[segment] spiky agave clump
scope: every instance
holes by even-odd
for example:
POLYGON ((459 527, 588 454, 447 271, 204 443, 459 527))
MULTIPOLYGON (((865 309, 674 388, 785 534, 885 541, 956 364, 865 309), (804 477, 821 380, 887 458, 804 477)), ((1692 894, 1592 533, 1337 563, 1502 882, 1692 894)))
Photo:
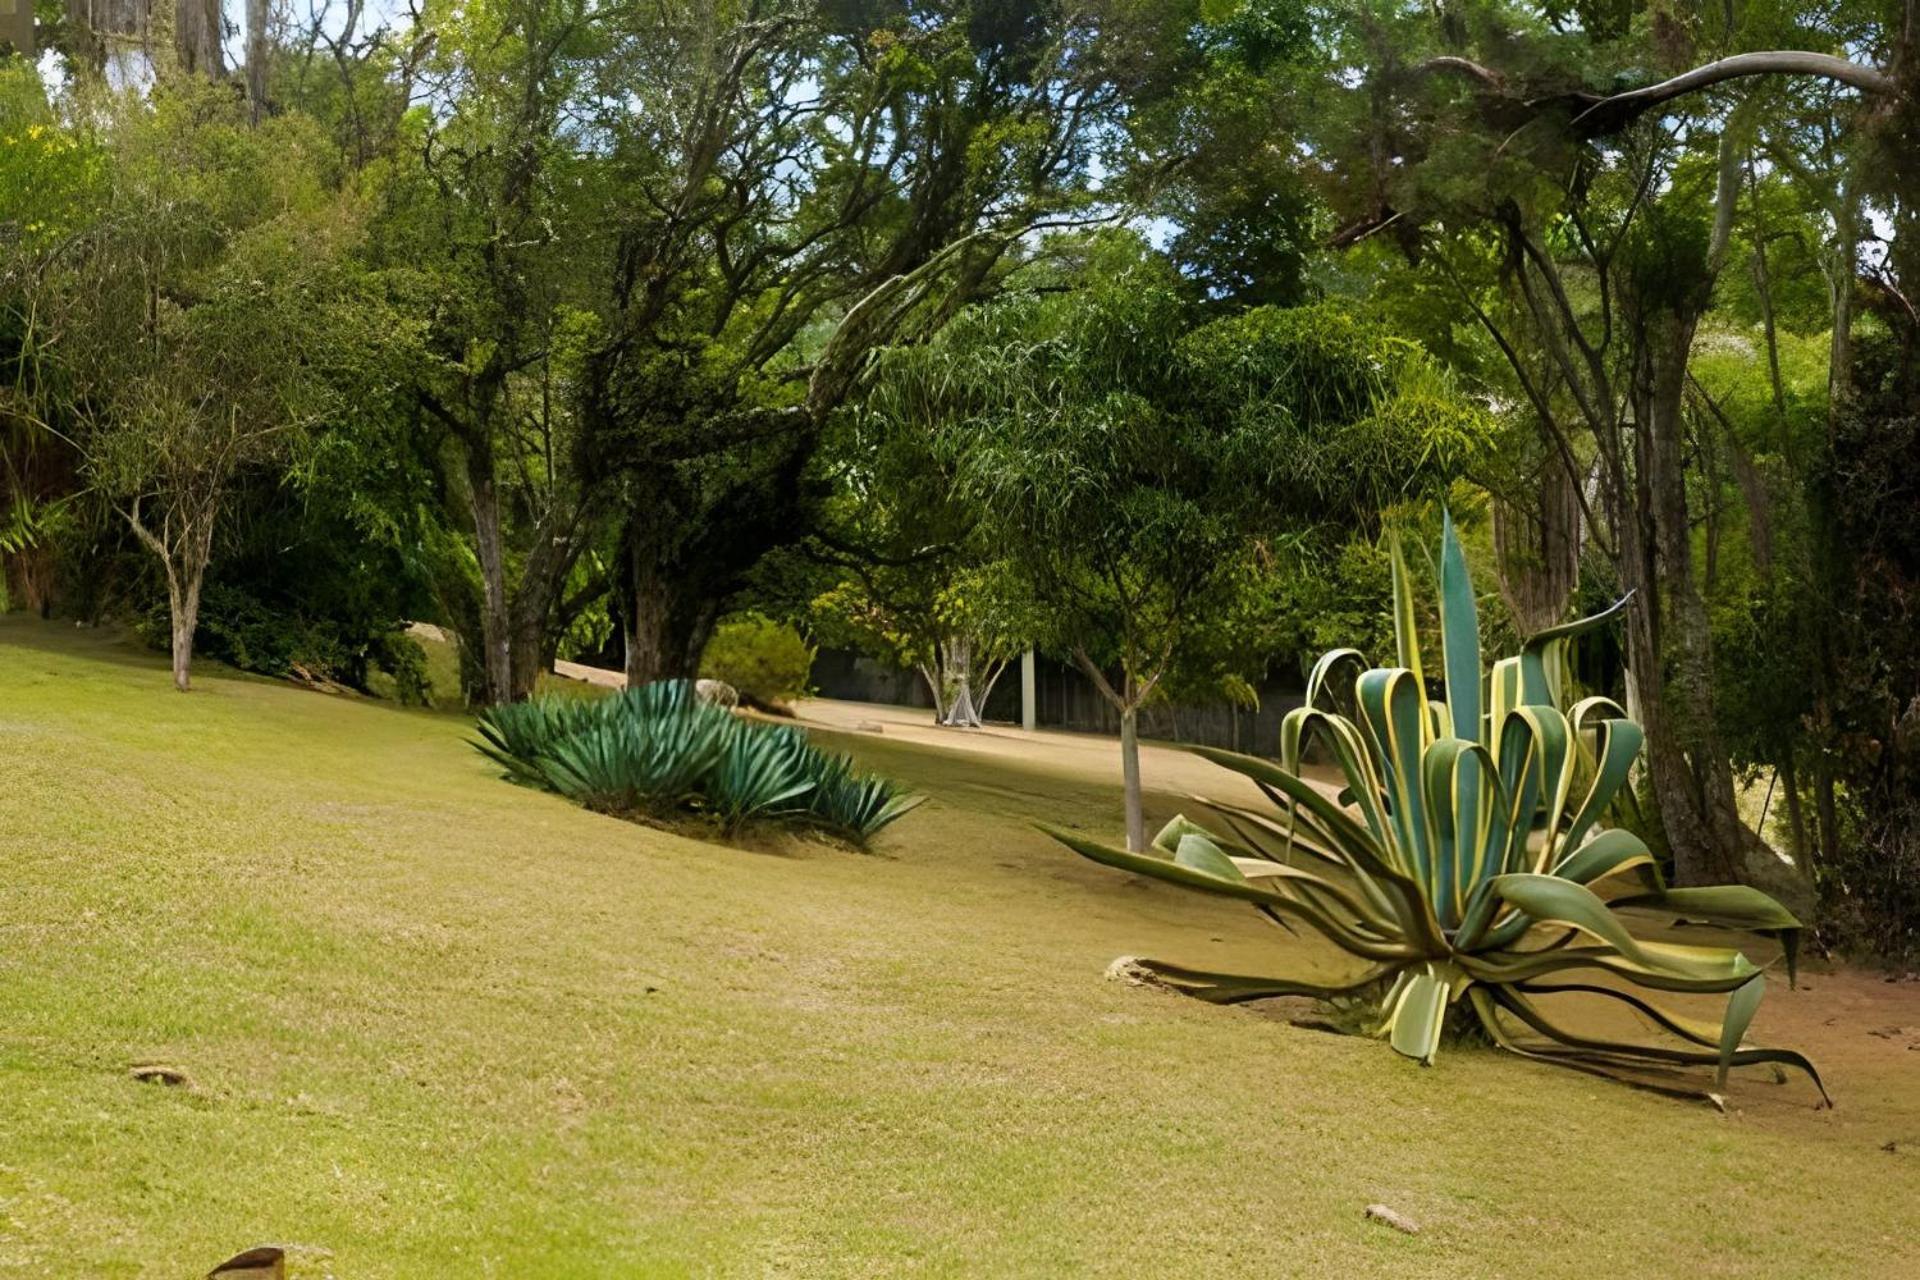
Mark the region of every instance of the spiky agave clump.
POLYGON ((1548 630, 1483 673, 1475 599, 1460 543, 1449 518, 1442 536, 1439 600, 1445 700, 1429 700, 1405 561, 1395 545, 1392 577, 1398 666, 1369 669, 1356 650, 1330 651, 1315 664, 1303 704, 1283 720, 1280 764, 1204 747, 1197 753, 1252 780, 1277 812, 1199 799, 1220 821, 1215 830, 1178 817, 1159 834, 1150 853, 1131 853, 1050 828, 1052 835, 1094 861, 1247 902, 1282 927, 1306 926, 1368 965, 1363 975, 1335 986, 1208 972, 1155 961, 1140 962, 1172 986, 1223 1004, 1290 994, 1332 999, 1383 991, 1376 1027, 1397 1052, 1431 1064, 1450 1008, 1465 1008, 1494 1042, 1517 1053, 1590 1069, 1698 1064, 1716 1066, 1720 1088, 1730 1067, 1769 1063, 1798 1067, 1826 1094, 1813 1065, 1796 1051, 1747 1046, 1743 1039, 1765 988, 1762 972, 1739 950, 1643 940, 1622 912, 1645 908, 1696 923, 1781 936, 1791 974, 1799 922, 1771 897, 1747 886, 1667 888, 1646 845, 1629 831, 1604 826, 1644 742, 1642 728, 1605 697, 1586 697, 1570 705, 1569 642, 1621 613, 1625 599, 1598 615, 1548 630), (1571 1030, 1547 1015, 1539 997, 1573 992, 1618 1001, 1672 1033, 1683 1046, 1609 1040, 1571 1030), (1629 988, 1729 996, 1719 1024, 1703 1024, 1664 1011, 1629 988), (1300 768, 1313 742, 1324 744, 1346 782, 1338 798, 1307 781, 1300 768), (1337 671, 1354 668, 1351 717, 1327 707, 1337 671))
POLYGON ((479 718, 480 741, 473 744, 517 781, 555 791, 603 812, 662 816, 693 812, 717 819, 730 834, 755 821, 816 826, 861 846, 920 802, 889 779, 858 773, 848 758, 822 751, 797 727, 753 724, 699 698, 691 681, 662 681, 596 700, 549 696, 487 709, 479 718))

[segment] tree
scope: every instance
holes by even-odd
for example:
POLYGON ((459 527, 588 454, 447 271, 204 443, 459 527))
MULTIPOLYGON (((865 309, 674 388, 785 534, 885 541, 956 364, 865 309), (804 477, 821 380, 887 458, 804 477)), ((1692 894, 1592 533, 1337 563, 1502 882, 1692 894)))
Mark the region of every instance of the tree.
MULTIPOLYGON (((1739 818, 1713 689, 1712 629, 1693 541, 1687 462, 1696 415, 1688 360, 1729 258, 1755 130, 1755 98, 1733 107, 1710 90, 1746 91, 1762 77, 1810 75, 1879 99, 1896 87, 1883 67, 1819 52, 1766 47, 1773 40, 1830 42, 1831 19, 1707 17, 1594 27, 1553 11, 1532 15, 1478 4, 1344 27, 1344 57, 1328 76, 1359 74, 1365 88, 1323 146, 1329 190, 1350 220, 1334 241, 1345 246, 1382 233, 1447 277, 1509 366, 1505 390, 1526 406, 1569 477, 1597 475, 1598 510, 1582 510, 1583 529, 1634 599, 1626 634, 1633 696, 1648 733, 1650 785, 1679 879, 1694 882, 1750 867, 1753 839, 1739 818), (1638 64, 1674 73, 1642 87, 1604 94, 1587 85, 1628 82, 1638 64), (1703 48, 1727 55, 1699 62, 1703 48)), ((1892 29, 1866 22, 1847 47, 1892 55, 1892 29)))
POLYGON ((1204 644, 1204 633, 1236 608, 1261 577, 1264 554, 1284 537, 1331 523, 1349 527, 1375 519, 1382 504, 1447 482, 1474 455, 1484 437, 1479 413, 1455 399, 1419 350, 1332 308, 1257 310, 1189 331, 1193 306, 1167 268, 1121 243, 1099 246, 1072 291, 1021 296, 977 309, 895 369, 897 402, 938 434, 956 461, 958 489, 991 527, 993 546, 1027 580, 1049 623, 1048 645, 1070 656, 1119 715, 1129 848, 1145 845, 1137 737, 1138 709, 1204 644))
POLYGON ((935 329, 967 299, 991 288, 1010 252, 1040 225, 1098 214, 1092 157, 1127 114, 1129 90, 1159 83, 1155 53, 1183 39, 1176 13, 1133 7, 1028 6, 987 0, 878 0, 845 6, 757 2, 719 13, 704 5, 668 5, 615 22, 602 120, 622 183, 602 341, 588 365, 585 416, 603 466, 622 476, 621 601, 630 682, 689 674, 722 607, 769 550, 804 533, 818 510, 809 470, 829 418, 854 390, 867 354, 883 344, 935 329))
POLYGON ((568 577, 590 542, 601 488, 577 460, 576 372, 594 322, 585 305, 596 264, 593 228, 607 212, 601 158, 575 121, 592 61, 603 53, 588 7, 575 0, 515 0, 477 9, 425 11, 439 39, 403 75, 417 77, 441 109, 401 130, 411 153, 392 172, 372 249, 395 306, 418 321, 422 338, 411 376, 417 447, 437 465, 442 522, 471 546, 471 574, 464 554, 440 558, 449 623, 460 632, 476 700, 490 704, 526 697, 547 664, 568 577))
POLYGON ((219 522, 236 478, 252 468, 283 463, 332 403, 324 359, 351 327, 333 328, 334 268, 352 221, 321 179, 321 138, 299 121, 250 127, 243 107, 222 90, 190 79, 163 79, 146 99, 124 93, 110 98, 100 144, 107 184, 102 216, 81 231, 40 285, 46 328, 36 358, 59 366, 44 382, 57 405, 49 412, 70 424, 88 480, 112 501, 142 545, 158 558, 168 593, 174 682, 186 691, 203 581, 219 522))

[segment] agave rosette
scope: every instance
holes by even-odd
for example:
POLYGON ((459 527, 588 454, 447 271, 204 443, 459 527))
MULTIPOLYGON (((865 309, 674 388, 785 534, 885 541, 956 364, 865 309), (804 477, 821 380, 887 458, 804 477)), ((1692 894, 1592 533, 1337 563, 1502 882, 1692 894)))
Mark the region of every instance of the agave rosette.
POLYGON ((1274 811, 1196 798, 1217 820, 1208 828, 1180 816, 1159 833, 1150 852, 1133 853, 1052 828, 1050 834, 1094 861, 1250 903, 1278 925, 1317 932, 1367 965, 1353 980, 1333 985, 1210 972, 1152 960, 1138 962, 1171 986, 1222 1004, 1284 995, 1380 998, 1376 1028, 1400 1054, 1431 1064, 1451 1009, 1465 1009, 1495 1043, 1518 1053, 1589 1069, 1714 1066, 1722 1089, 1730 1067, 1772 1063, 1799 1068, 1825 1093, 1813 1065, 1796 1051, 1749 1046, 1744 1037, 1764 990, 1763 971, 1736 947, 1683 945, 1637 937, 1632 925, 1655 911, 1693 923, 1780 936, 1790 975, 1800 921, 1768 895, 1745 885, 1668 888, 1647 845, 1629 830, 1606 826, 1644 741, 1642 729, 1612 700, 1591 696, 1573 702, 1568 645, 1618 615, 1627 603, 1535 636, 1520 652, 1483 671, 1475 601, 1464 556, 1450 519, 1444 527, 1439 570, 1443 701, 1429 698, 1408 572, 1396 545, 1392 577, 1398 666, 1371 669, 1353 649, 1329 652, 1314 666, 1303 703, 1283 720, 1280 763, 1211 748, 1197 753, 1252 780, 1274 811), (1673 1043, 1613 1040, 1569 1028, 1540 998, 1573 993, 1616 1001, 1671 1035, 1673 1043), (1661 1009, 1635 989, 1728 997, 1717 1023, 1699 1022, 1661 1009), (1312 744, 1322 745, 1346 784, 1337 797, 1305 778, 1301 766, 1312 744), (1350 716, 1330 707, 1336 678, 1353 670, 1350 716))

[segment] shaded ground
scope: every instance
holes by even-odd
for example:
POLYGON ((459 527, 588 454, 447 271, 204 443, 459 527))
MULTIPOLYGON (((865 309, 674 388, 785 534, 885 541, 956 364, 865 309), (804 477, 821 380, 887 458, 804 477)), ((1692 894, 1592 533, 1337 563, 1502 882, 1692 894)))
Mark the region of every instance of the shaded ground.
POLYGON ((735 1275, 1486 1276, 1905 1276, 1919 1270, 1920 984, 1816 972, 1802 991, 1772 990, 1755 1033, 1814 1053, 1840 1105, 1816 1112, 1809 1088, 1754 1071, 1735 1083, 1729 1116, 1461 1045, 1422 1071, 1382 1047, 1103 981, 1111 957, 1133 951, 1209 966, 1331 971, 1337 965, 1238 910, 1084 864, 1030 829, 1037 817, 1110 833, 1120 824, 1116 789, 1049 750, 1038 768, 971 740, 923 744, 894 729, 839 740, 932 796, 868 857, 803 842, 774 853, 726 849, 607 819, 502 783, 466 745, 465 722, 206 671, 186 698, 168 689, 162 662, 87 633, 0 620, 0 1178, 0 1276, 183 1277, 258 1241, 299 1241, 339 1277, 735 1275), (180 1089, 133 1081, 128 1065, 157 1058, 191 1077, 180 1089), (1377 1200, 1423 1224, 1412 1237, 1361 1220, 1377 1200))

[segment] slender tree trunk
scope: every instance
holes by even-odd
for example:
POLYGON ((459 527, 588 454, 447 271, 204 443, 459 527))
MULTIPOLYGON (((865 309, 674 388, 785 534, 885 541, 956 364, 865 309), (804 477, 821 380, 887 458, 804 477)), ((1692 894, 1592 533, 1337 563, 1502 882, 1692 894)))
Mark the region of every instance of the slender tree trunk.
POLYGON ((1792 752, 1789 748, 1779 766, 1779 779, 1784 790, 1789 819, 1791 851, 1802 874, 1811 875, 1811 850, 1792 752))
POLYGON ((1577 586, 1583 529, 1578 482, 1557 455, 1549 458, 1530 512, 1497 497, 1493 504, 1493 523, 1499 586, 1504 599, 1523 633, 1530 636, 1561 621, 1577 586))
POLYGON ((480 631, 486 702, 491 706, 511 700, 513 693, 511 646, 505 556, 498 491, 487 452, 468 445, 468 462, 471 511, 474 523, 475 548, 482 581, 480 631))
POLYGON ((936 647, 936 658, 932 664, 921 663, 916 668, 929 688, 936 726, 943 724, 945 711, 944 698, 944 685, 940 673, 936 647))
POLYGON ((182 575, 169 567, 168 580, 170 619, 170 653, 173 682, 179 692, 188 692, 190 687, 190 670, 199 601, 200 584, 197 574, 191 584, 182 582, 182 575))
POLYGON ((1145 851, 1145 843, 1141 776, 1139 760, 1137 715, 1139 706, 1158 677, 1141 684, 1130 669, 1124 669, 1121 688, 1117 689, 1085 650, 1076 648, 1072 656, 1097 690, 1119 714, 1127 847, 1134 852, 1145 851))
POLYGON ((1851 183, 1843 183, 1835 205, 1836 227, 1836 248, 1830 283, 1833 321, 1830 346, 1829 396, 1829 438, 1831 442, 1836 421, 1851 395, 1851 374, 1852 356, 1851 323, 1853 318, 1859 238, 1859 218, 1851 183))
POLYGON ((1143 852, 1146 848, 1137 724, 1138 706, 1130 698, 1121 709, 1120 741, 1122 761, 1127 848, 1134 852, 1143 852))
POLYGON ((267 108, 268 14, 268 0, 246 0, 246 74, 248 97, 252 122, 257 125, 265 116, 267 108))
POLYGON ((533 695, 540 675, 550 669, 552 652, 548 623, 549 610, 546 593, 535 584, 527 583, 513 601, 508 631, 509 697, 517 702, 533 695))

